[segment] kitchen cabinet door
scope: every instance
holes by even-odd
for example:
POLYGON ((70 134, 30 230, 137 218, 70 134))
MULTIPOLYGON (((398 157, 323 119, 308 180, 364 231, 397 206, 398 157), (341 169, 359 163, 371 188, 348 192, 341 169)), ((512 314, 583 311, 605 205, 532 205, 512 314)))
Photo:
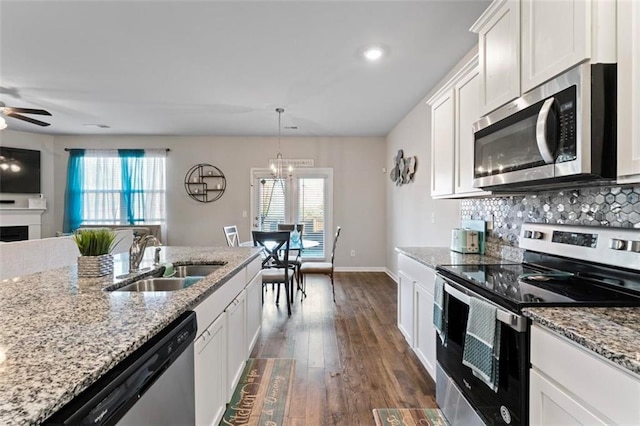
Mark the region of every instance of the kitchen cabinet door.
POLYGON ((248 358, 258 338, 261 329, 262 313, 262 281, 261 274, 257 273, 247 286, 246 291, 246 335, 247 347, 246 354, 248 358))
POLYGON ((480 117, 479 86, 480 77, 476 59, 469 64, 471 70, 454 86, 456 111, 455 116, 455 174, 454 181, 456 194, 474 195, 489 194, 489 193, 473 187, 474 169, 474 136, 472 126, 480 117))
POLYGON ((589 58, 591 53, 591 3, 584 0, 552 0, 548 1, 528 0, 522 0, 522 46, 521 81, 523 94, 589 58))
POLYGON ((618 0, 618 98, 617 102, 618 148, 617 154, 618 158, 618 183, 640 183, 640 2, 633 0, 618 0))
POLYGON ((454 95, 453 88, 445 92, 437 99, 430 104, 432 108, 431 134, 432 154, 432 176, 431 193, 432 197, 445 196, 453 194, 454 152, 454 139, 455 135, 454 122, 454 95))
POLYGON ((195 391, 196 425, 209 425, 218 424, 224 413, 227 400, 227 366, 226 355, 227 351, 226 344, 226 314, 221 314, 200 336, 195 343, 195 391))
POLYGON ((398 292, 397 296, 398 300, 398 327, 411 347, 413 345, 413 335, 414 313, 414 281, 415 280, 402 271, 398 271, 398 292))
POLYGON ((480 114, 485 115, 508 102, 520 97, 520 0, 495 0, 470 30, 479 34, 480 96, 480 114))
POLYGON ((535 371, 532 370, 530 374, 530 424, 533 426, 556 425, 574 426, 585 425, 606 425, 610 423, 599 418, 576 400, 569 394, 535 371))
MULTIPOLYGON (((435 368, 436 364, 436 332, 433 323, 433 310, 434 298, 433 293, 428 291, 428 287, 420 282, 416 282, 415 287, 415 322, 414 351, 434 381, 436 380, 435 368)), ((432 289, 435 281, 435 275, 432 271, 428 279, 431 280, 431 287, 432 289)))
POLYGON ((235 388, 241 375, 247 358, 246 351, 246 325, 245 321, 246 291, 243 290, 233 302, 229 305, 225 311, 227 318, 227 367, 228 375, 226 400, 229 400, 232 396, 235 388))

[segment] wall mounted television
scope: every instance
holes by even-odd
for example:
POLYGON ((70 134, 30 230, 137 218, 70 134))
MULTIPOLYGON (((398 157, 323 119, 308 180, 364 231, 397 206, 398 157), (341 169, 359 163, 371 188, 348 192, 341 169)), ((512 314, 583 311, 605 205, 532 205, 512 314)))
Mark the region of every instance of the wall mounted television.
POLYGON ((0 146, 0 193, 27 194, 37 194, 41 193, 41 152, 36 150, 32 150, 0 146))

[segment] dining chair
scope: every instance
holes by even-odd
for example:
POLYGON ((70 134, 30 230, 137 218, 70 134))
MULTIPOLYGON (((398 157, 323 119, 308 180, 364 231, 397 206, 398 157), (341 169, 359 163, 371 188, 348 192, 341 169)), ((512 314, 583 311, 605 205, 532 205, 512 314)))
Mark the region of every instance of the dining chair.
POLYGON ((239 238, 238 233, 237 226, 233 225, 234 226, 224 226, 223 229, 226 240, 229 247, 238 247, 239 245, 239 238))
POLYGON ((289 247, 290 231, 277 232, 251 231, 255 247, 263 247, 264 255, 261 274, 263 287, 267 284, 278 284, 276 299, 276 305, 279 305, 280 289, 280 284, 284 285, 286 294, 288 315, 291 315, 291 304, 293 300, 293 276, 295 271, 289 263, 289 247))
MULTIPOLYGON (((296 250, 296 255, 294 259, 290 259, 289 263, 295 267, 295 277, 297 282, 298 288, 300 288, 302 276, 300 272, 300 268, 302 264, 302 250, 296 250)), ((293 232, 295 229, 299 235, 300 245, 302 241, 304 228, 304 224, 286 224, 282 223, 277 225, 278 231, 288 231, 293 232)))
POLYGON ((334 303, 335 301, 334 272, 334 257, 338 239, 342 228, 338 225, 334 239, 330 262, 306 262, 302 263, 300 270, 303 280, 303 286, 302 291, 304 296, 306 296, 306 274, 317 274, 328 275, 331 279, 333 298, 334 303))

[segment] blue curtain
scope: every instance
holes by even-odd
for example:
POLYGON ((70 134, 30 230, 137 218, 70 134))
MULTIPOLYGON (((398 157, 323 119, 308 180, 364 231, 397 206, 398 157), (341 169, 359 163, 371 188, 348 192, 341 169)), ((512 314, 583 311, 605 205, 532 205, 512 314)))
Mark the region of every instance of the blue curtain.
POLYGON ((84 167, 83 158, 85 154, 85 149, 71 149, 68 162, 67 179, 67 183, 65 195, 65 205, 63 225, 63 232, 67 233, 72 232, 78 228, 82 224, 83 201, 83 196, 84 190, 83 183, 84 167))
POLYGON ((144 150, 136 149, 119 149, 118 153, 121 160, 122 182, 122 196, 127 218, 127 223, 132 225, 144 222, 144 197, 143 174, 143 163, 142 159, 145 155, 144 150))

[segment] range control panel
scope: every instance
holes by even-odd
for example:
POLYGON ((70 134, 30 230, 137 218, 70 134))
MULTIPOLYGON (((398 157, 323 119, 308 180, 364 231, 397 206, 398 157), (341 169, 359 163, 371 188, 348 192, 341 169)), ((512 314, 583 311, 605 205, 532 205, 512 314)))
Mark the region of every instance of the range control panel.
POLYGON ((596 227, 573 225, 525 223, 522 227, 519 242, 520 248, 543 253, 547 253, 605 264, 640 270, 640 230, 632 228, 596 227))

